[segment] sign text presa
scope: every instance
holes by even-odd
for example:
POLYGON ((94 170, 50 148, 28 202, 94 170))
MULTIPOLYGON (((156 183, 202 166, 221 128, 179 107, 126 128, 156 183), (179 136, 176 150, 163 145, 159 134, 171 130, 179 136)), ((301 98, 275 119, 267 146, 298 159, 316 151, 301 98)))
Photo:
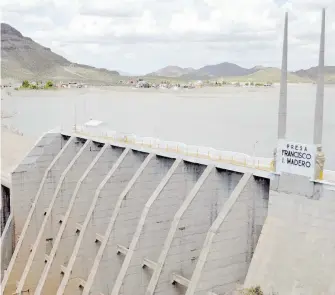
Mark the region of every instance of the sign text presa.
POLYGON ((280 141, 278 146, 277 153, 277 160, 276 162, 277 172, 283 172, 312 177, 314 176, 315 164, 316 146, 312 145, 297 143, 292 142, 280 141))

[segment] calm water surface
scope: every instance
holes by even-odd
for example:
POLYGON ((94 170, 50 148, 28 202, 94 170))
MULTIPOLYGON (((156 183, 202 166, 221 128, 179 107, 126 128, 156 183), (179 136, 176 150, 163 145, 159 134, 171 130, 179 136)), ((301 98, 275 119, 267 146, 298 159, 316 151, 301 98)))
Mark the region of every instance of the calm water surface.
MULTIPOLYGON (((69 128, 76 121, 78 125, 92 118, 108 122, 111 129, 121 132, 132 133, 142 136, 151 136, 166 140, 183 142, 187 144, 209 146, 214 148, 241 152, 252 154, 255 145, 255 152, 257 156, 271 157, 273 149, 276 145, 279 87, 264 89, 240 88, 229 87, 223 88, 207 88, 188 90, 169 90, 135 89, 118 87, 112 88, 96 88, 50 91, 12 91, 10 96, 3 92, 2 109, 8 113, 17 113, 13 118, 4 119, 3 123, 17 128, 27 136, 38 137, 44 132, 59 126, 69 128)), ((315 97, 316 89, 315 85, 290 85, 288 89, 288 115, 287 138, 294 141, 306 143, 311 143, 313 139, 313 126, 315 97)), ((335 170, 335 86, 326 86, 325 91, 324 127, 323 144, 326 155, 326 168, 335 170)))

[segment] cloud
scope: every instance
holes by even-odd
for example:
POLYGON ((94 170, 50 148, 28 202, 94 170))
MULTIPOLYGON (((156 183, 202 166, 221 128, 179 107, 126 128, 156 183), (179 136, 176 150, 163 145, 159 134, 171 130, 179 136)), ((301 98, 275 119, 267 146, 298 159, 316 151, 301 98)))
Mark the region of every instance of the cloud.
POLYGON ((88 15, 101 17, 116 18, 122 18, 141 17, 141 11, 142 7, 140 2, 136 2, 127 0, 121 1, 112 1, 108 2, 99 0, 84 2, 80 7, 79 13, 83 15, 88 15))
POLYGON ((228 61, 238 63, 242 66, 251 67, 257 64, 280 66, 284 12, 289 11, 289 65, 290 69, 306 68, 316 64, 319 42, 321 7, 327 7, 327 33, 326 64, 335 64, 335 0, 236 0, 232 1, 212 0, 92 0, 2 0, 0 6, 2 12, 2 20, 9 23, 26 35, 75 62, 80 62, 113 69, 120 69, 128 72, 145 73, 170 64, 175 64, 187 67, 200 67, 204 65, 228 61))

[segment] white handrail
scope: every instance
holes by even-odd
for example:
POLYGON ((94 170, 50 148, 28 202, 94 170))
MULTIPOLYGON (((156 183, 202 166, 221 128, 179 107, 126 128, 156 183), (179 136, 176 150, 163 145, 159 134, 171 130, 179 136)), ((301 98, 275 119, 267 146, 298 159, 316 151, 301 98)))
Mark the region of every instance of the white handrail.
POLYGON ((193 157, 210 159, 212 160, 226 162, 231 164, 259 169, 260 170, 273 171, 273 159, 261 157, 253 157, 247 154, 229 151, 221 151, 213 148, 200 146, 188 145, 178 142, 159 140, 161 139, 150 137, 142 137, 132 134, 122 133, 111 130, 95 130, 89 129, 84 126, 76 126, 76 133, 84 135, 91 138, 92 140, 101 138, 102 139, 107 139, 119 142, 132 144, 150 148, 163 150, 171 152, 178 153, 193 157))

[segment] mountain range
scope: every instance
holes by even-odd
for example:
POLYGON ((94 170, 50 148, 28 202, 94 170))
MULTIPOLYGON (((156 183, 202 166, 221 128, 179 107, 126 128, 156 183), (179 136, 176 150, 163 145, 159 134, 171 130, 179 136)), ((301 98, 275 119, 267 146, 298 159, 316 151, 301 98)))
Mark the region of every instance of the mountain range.
POLYGON ((1 73, 2 78, 7 78, 15 80, 32 79, 38 79, 45 80, 49 79, 66 81, 70 80, 91 81, 111 81, 120 74, 116 71, 110 71, 105 69, 101 69, 86 65, 74 63, 51 51, 52 50, 37 43, 30 38, 24 36, 17 30, 8 24, 1 23, 1 73))
MULTIPOLYGON (((8 24, 1 22, 1 77, 21 81, 25 79, 64 81, 68 81, 72 80, 93 83, 109 84, 119 79, 120 73, 123 77, 131 75, 121 72, 98 68, 92 66, 74 63, 55 53, 50 49, 39 44, 28 37, 23 36, 20 32, 8 24)), ((244 68, 233 63, 225 62, 214 65, 207 65, 198 69, 190 68, 184 68, 176 66, 168 66, 149 74, 145 75, 148 79, 162 77, 181 80, 205 80, 221 78, 228 81, 280 82, 280 68, 257 66, 250 68, 244 68)), ((314 82, 317 78, 317 67, 313 67, 308 69, 288 73, 288 82, 314 82)), ((335 83, 335 66, 327 66, 325 69, 325 81, 331 83, 335 83)))
MULTIPOLYGON (((167 66, 155 72, 150 73, 146 76, 168 77, 189 80, 200 79, 198 80, 209 79, 213 79, 222 78, 226 80, 265 82, 279 82, 280 80, 281 72, 279 68, 271 67, 256 66, 252 68, 244 68, 233 63, 225 62, 213 65, 207 65, 199 69, 189 68, 184 68, 176 66, 167 66)), ((312 67, 308 69, 290 72, 288 74, 288 82, 315 82, 317 78, 318 68, 316 67, 312 67)), ((325 82, 334 83, 335 81, 335 66, 325 66, 325 82)))

